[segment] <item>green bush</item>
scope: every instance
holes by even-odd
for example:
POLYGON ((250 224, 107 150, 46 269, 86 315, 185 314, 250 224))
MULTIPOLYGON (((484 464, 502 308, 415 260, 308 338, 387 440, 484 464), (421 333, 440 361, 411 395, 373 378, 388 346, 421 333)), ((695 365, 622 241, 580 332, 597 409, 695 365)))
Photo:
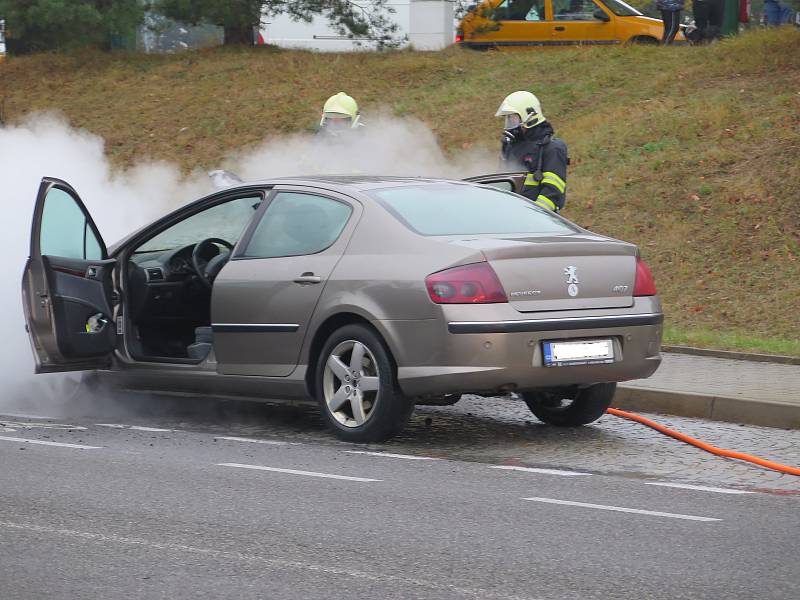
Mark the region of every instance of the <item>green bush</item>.
POLYGON ((79 47, 111 48, 112 37, 117 40, 135 35, 136 29, 143 20, 145 5, 138 0, 0 0, 0 14, 6 21, 8 43, 11 51, 17 53, 79 47))

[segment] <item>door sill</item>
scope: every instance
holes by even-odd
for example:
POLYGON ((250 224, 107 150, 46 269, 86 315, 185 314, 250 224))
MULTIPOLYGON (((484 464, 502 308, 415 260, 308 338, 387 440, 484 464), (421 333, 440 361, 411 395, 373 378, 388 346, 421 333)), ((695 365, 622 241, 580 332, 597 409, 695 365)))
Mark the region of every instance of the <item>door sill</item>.
POLYGON ((198 365, 207 360, 207 358, 200 359, 169 357, 149 356, 130 354, 131 358, 136 362, 147 363, 172 364, 191 365, 198 365))

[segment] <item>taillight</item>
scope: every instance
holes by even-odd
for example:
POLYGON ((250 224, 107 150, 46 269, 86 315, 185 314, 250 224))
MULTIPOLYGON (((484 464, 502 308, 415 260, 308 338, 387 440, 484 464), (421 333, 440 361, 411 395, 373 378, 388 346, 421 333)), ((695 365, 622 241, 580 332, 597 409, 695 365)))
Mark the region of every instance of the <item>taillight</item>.
POLYGON ((424 280, 431 300, 438 304, 473 304, 506 303, 507 299, 505 292, 495 272, 486 261, 448 269, 430 275, 424 280))
POLYGON ((656 295, 656 285, 651 271, 645 262, 639 257, 637 257, 636 272, 634 290, 634 296, 651 296, 656 295))
POLYGON ((464 41, 464 35, 462 31, 458 31, 456 32, 455 41, 456 43, 460 43, 464 41))

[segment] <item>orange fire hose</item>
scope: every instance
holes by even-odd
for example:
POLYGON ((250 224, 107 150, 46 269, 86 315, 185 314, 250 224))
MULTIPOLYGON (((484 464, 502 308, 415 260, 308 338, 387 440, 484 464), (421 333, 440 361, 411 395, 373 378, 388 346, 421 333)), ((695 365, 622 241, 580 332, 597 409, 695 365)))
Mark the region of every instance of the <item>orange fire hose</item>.
POLYGON ((641 423, 677 440, 684 442, 716 455, 748 462, 783 473, 800 476, 800 468, 791 467, 763 459, 744 453, 719 448, 663 426, 652 420, 633 413, 613 408, 608 408, 607 413, 641 423))

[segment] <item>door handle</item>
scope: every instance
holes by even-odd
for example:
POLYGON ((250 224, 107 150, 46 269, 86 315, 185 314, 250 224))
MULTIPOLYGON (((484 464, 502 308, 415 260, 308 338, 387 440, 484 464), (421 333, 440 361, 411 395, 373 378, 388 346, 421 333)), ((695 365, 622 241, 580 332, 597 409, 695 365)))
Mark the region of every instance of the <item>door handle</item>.
POLYGON ((565 27, 563 26, 557 26, 553 28, 555 29, 553 30, 558 31, 564 31, 565 29, 565 27))
POLYGON ((294 282, 303 285, 308 285, 321 283, 322 279, 320 276, 316 276, 311 272, 305 272, 299 277, 294 279, 294 282))

